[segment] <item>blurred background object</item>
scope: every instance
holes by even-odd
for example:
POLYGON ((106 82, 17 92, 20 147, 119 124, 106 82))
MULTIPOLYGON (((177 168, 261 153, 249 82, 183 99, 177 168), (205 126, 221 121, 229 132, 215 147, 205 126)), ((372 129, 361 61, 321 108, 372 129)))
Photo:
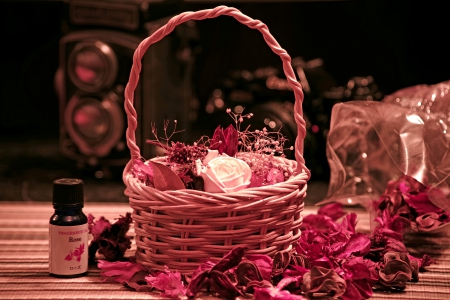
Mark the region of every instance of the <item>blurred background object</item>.
MULTIPOLYGON (((279 132, 287 139, 285 154, 289 159, 294 159, 294 151, 288 150, 289 146, 293 146, 297 133, 293 112, 294 103, 291 89, 281 69, 273 67, 261 67, 252 72, 247 70, 232 70, 228 76, 224 77, 219 87, 213 90, 205 108, 207 116, 200 119, 197 123, 201 123, 200 128, 208 128, 208 124, 218 123, 226 128, 232 119, 224 111, 230 107, 234 113, 253 113, 253 117, 243 123, 244 128, 250 126, 253 130, 265 128, 270 131, 279 132)), ((379 100, 384 97, 371 76, 363 77, 354 77, 349 80, 346 86, 339 86, 332 76, 327 72, 321 59, 316 59, 306 62, 300 57, 295 57, 292 62, 294 69, 301 82, 305 96, 303 106, 307 132, 304 147, 304 157, 311 172, 311 181, 325 181, 329 179, 330 170, 327 161, 323 159, 326 155, 326 141, 330 124, 331 111, 334 104, 345 101, 358 100, 379 100)))
MULTIPOLYGON (((59 96, 60 118, 60 147, 63 155, 75 161, 78 168, 91 169, 98 178, 103 178, 105 173, 120 172, 129 160, 129 151, 126 143, 125 130, 127 126, 126 115, 124 108, 124 92, 133 62, 134 51, 141 41, 167 22, 168 18, 180 10, 181 1, 176 0, 158 1, 112 1, 102 0, 96 1, 72 0, 66 6, 64 24, 69 30, 61 39, 59 53, 60 61, 55 84, 59 96)), ((152 137, 151 122, 162 126, 165 120, 177 120, 178 127, 184 129, 179 138, 186 141, 190 135, 190 125, 192 121, 192 106, 195 102, 192 86, 193 55, 191 45, 198 37, 193 23, 186 23, 177 28, 167 37, 149 48, 143 58, 139 84, 135 92, 134 105, 138 115, 137 142, 144 157, 153 157, 158 154, 156 149, 145 143, 145 140, 152 137)))
MULTIPOLYGON (((127 161, 129 155, 124 136, 126 126, 122 98, 132 61, 133 48, 167 17, 182 11, 210 8, 220 4, 235 6, 251 17, 265 22, 282 47, 294 58, 293 63, 305 89, 305 115, 309 121, 305 156, 313 174, 308 196, 320 199, 327 190, 320 188, 327 182, 329 175, 324 143, 327 133, 331 108, 334 103, 356 99, 376 100, 401 88, 418 84, 431 84, 450 79, 450 63, 441 39, 445 35, 444 12, 427 3, 417 6, 407 1, 390 2, 373 0, 333 1, 148 1, 143 0, 51 1, 0 1, 1 29, 2 34, 0 120, 0 200, 44 201, 50 199, 51 183, 54 179, 66 176, 81 177, 86 181, 86 196, 97 201, 110 200, 125 201, 121 179, 121 164, 127 161)), ((267 48, 259 33, 243 26, 231 18, 224 17, 186 25, 152 49, 144 63, 141 86, 136 99, 140 127, 139 142, 151 137, 149 123, 166 118, 178 118, 187 131, 182 139, 196 138, 197 133, 212 131, 217 125, 218 116, 228 117, 220 111, 220 98, 225 105, 243 106, 262 120, 267 119, 281 124, 293 140, 289 109, 292 99, 284 88, 278 57, 267 48), (167 92, 171 93, 165 102, 157 101, 167 92)), ((143 147, 144 156, 151 156, 154 150, 143 147)))

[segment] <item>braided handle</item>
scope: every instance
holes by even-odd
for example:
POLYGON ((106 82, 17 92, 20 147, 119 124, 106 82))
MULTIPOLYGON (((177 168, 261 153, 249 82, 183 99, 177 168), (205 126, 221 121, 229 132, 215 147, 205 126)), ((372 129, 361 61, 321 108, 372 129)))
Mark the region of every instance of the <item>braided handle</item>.
POLYGON ((129 81, 125 90, 125 110, 127 114, 128 126, 126 133, 127 140, 127 144, 130 150, 132 159, 136 159, 140 158, 140 150, 136 143, 135 133, 137 126, 137 116, 136 111, 133 105, 134 101, 134 92, 137 86, 142 65, 141 60, 149 46, 159 41, 164 37, 173 31, 176 26, 190 20, 200 20, 214 18, 223 15, 234 17, 236 20, 252 29, 256 29, 262 33, 264 39, 273 52, 281 58, 284 72, 288 82, 294 93, 295 98, 294 113, 294 117, 297 127, 297 137, 295 143, 295 155, 298 173, 303 171, 309 173, 308 169, 305 166, 303 155, 304 140, 306 136, 306 125, 303 116, 302 106, 304 95, 300 84, 297 80, 291 65, 291 59, 287 52, 282 48, 271 34, 267 26, 259 20, 255 20, 243 14, 235 8, 223 6, 219 6, 213 9, 209 9, 192 12, 185 12, 171 18, 166 25, 162 26, 151 35, 142 41, 135 51, 133 58, 133 64, 130 75, 129 81))

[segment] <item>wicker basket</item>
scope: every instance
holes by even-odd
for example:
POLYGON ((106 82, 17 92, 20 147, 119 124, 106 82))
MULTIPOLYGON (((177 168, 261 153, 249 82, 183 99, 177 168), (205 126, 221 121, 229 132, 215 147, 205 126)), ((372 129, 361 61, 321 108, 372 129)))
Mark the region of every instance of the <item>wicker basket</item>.
POLYGON ((266 25, 243 14, 237 9, 224 6, 220 6, 213 9, 182 13, 174 17, 142 42, 135 51, 129 82, 125 91, 125 106, 128 120, 127 141, 132 156, 123 173, 123 180, 127 187, 125 193, 129 198, 135 228, 137 249, 136 260, 143 265, 153 270, 164 270, 166 266, 170 269, 189 275, 203 262, 210 260, 217 260, 236 246, 244 246, 248 248, 248 253, 258 253, 272 256, 279 251, 290 250, 301 234, 299 228, 302 222, 303 200, 306 194, 307 180, 311 177, 302 157, 303 143, 306 132, 302 109, 303 93, 292 69, 290 57, 271 35, 266 25), (231 16, 241 23, 261 32, 267 44, 282 60, 284 72, 295 96, 294 117, 297 125, 298 135, 295 144, 295 161, 282 158, 277 158, 297 171, 288 181, 269 186, 245 189, 234 193, 211 193, 189 189, 169 191, 161 191, 146 185, 133 176, 131 170, 134 159, 141 158, 140 150, 136 143, 135 133, 137 126, 137 115, 133 105, 134 91, 138 83, 142 57, 150 45, 160 40, 172 31, 175 26, 187 21, 214 18, 222 15, 231 16))

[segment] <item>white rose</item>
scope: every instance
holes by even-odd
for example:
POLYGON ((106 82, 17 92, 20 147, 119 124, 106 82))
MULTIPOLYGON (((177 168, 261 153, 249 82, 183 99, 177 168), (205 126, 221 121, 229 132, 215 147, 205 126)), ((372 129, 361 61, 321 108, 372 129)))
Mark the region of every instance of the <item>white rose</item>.
MULTIPOLYGON (((207 165, 209 161, 219 156, 220 156, 218 150, 208 150, 208 153, 203 160, 203 165, 207 165)), ((222 154, 221 156, 227 156, 226 154, 222 154)))
POLYGON ((206 165, 202 167, 200 174, 204 181, 204 191, 214 193, 227 192, 234 192, 246 188, 250 183, 252 173, 248 164, 242 160, 236 158, 225 156, 218 156, 208 161, 206 165))

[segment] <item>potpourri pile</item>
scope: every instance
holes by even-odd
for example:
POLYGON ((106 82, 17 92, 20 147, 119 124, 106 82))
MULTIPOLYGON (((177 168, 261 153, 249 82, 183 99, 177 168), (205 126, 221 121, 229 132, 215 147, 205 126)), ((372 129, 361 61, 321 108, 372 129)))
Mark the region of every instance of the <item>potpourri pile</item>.
MULTIPOLYGON (((418 258, 409 254, 403 241, 403 235, 408 229, 407 223, 401 217, 384 214, 377 218, 379 224, 371 234, 356 232, 357 217, 355 213, 345 213, 341 204, 332 203, 320 208, 317 213, 305 216, 303 221, 301 238, 291 251, 278 253, 272 258, 266 255, 247 254, 244 247, 236 247, 217 262, 206 261, 190 276, 185 276, 174 270, 167 269, 163 272, 148 270, 131 259, 113 260, 101 259, 97 261, 105 280, 115 281, 139 292, 159 291, 162 297, 175 298, 194 298, 203 291, 222 298, 233 299, 239 296, 243 297, 252 296, 256 299, 279 300, 300 299, 369 299, 375 291, 401 291, 405 289, 408 282, 419 281, 419 272, 434 262, 428 255, 418 258)), ((126 222, 122 222, 124 229, 128 226, 126 222)))

